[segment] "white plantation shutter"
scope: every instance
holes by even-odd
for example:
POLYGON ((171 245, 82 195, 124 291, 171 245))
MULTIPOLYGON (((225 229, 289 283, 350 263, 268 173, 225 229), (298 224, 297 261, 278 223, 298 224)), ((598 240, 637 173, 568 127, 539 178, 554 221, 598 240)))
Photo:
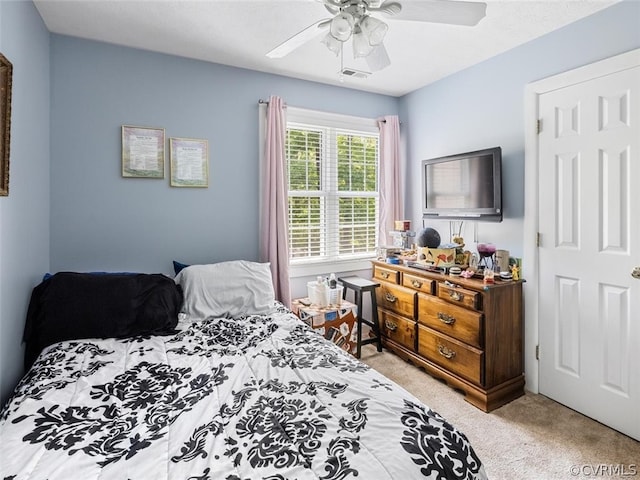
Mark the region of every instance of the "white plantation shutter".
POLYGON ((377 242, 379 197, 378 193, 379 133, 374 120, 354 118, 316 112, 288 110, 286 154, 288 168, 289 236, 290 259, 292 264, 330 262, 370 257, 374 255, 377 242))

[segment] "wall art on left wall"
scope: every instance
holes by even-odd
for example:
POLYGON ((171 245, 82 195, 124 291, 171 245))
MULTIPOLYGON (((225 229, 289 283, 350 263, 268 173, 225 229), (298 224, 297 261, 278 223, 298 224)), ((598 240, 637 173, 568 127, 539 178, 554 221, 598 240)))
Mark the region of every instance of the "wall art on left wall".
POLYGON ((0 196, 8 196, 9 192, 9 167, 10 145, 11 109, 12 69, 12 64, 4 55, 0 54, 0 196))

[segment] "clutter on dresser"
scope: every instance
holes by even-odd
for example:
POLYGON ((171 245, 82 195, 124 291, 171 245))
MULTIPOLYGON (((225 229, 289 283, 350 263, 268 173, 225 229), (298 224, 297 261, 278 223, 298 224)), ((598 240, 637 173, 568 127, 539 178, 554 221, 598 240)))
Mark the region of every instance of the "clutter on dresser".
POLYGON ((444 269, 456 265, 456 259, 458 243, 450 243, 442 244, 440 235, 436 230, 430 227, 423 228, 417 237, 417 263, 433 265, 436 268, 440 268, 444 269))
POLYGON ((511 266, 511 271, 512 279, 515 280, 519 280, 520 278, 520 268, 518 264, 516 263, 512 265, 511 266))
POLYGON ((508 281, 513 279, 513 276, 511 272, 507 271, 501 271, 499 274, 501 280, 508 281))
POLYGON ((521 259, 511 257, 508 250, 498 248, 495 244, 487 242, 476 243, 477 253, 466 249, 465 241, 462 235, 463 222, 450 222, 450 242, 444 241, 438 231, 431 227, 425 227, 417 232, 410 230, 411 222, 407 220, 397 220, 394 224, 395 230, 389 233, 394 245, 377 247, 377 260, 390 265, 402 265, 426 272, 439 273, 452 277, 481 280, 484 285, 492 285, 499 282, 507 282, 520 279, 521 259), (415 238, 415 243, 410 242, 415 238))
POLYGON ((455 263, 458 265, 468 265, 468 260, 470 252, 464 250, 465 244, 464 239, 462 236, 462 231, 464 223, 463 221, 455 222, 457 221, 450 221, 449 226, 451 242, 455 245, 455 256, 456 254, 455 263))
POLYGON ((437 230, 430 227, 426 227, 421 230, 417 236, 416 241, 418 247, 436 248, 440 245, 441 241, 441 237, 437 230))
POLYGON ((413 239, 415 236, 415 231, 392 231, 388 233, 393 239, 393 246, 399 248, 406 249, 410 249, 413 243, 413 239))
POLYGON ((402 232, 411 231, 411 221, 409 220, 395 220, 394 223, 394 230, 402 232))
POLYGON ((449 275, 452 276, 459 276, 463 273, 462 272, 461 268, 457 266, 454 266, 449 268, 449 275))
POLYGON ((494 284, 495 282, 495 274, 493 269, 489 268, 485 268, 483 271, 483 283, 486 285, 494 284))
POLYGON ((477 245, 477 249, 479 256, 479 260, 478 267, 481 268, 494 270, 496 246, 490 243, 480 243, 477 245))
POLYGON ((408 220, 396 221, 394 225, 396 229, 389 234, 394 240, 392 246, 383 246, 377 248, 377 260, 393 265, 403 264, 428 271, 436 271, 447 273, 450 267, 466 267, 472 253, 464 249, 464 240, 459 234, 455 235, 451 243, 441 243, 441 237, 436 229, 429 227, 423 228, 418 234, 410 229, 411 225, 408 220), (415 237, 416 243, 410 242, 415 237))
POLYGON ((377 259, 387 263, 396 265, 411 261, 415 261, 416 257, 415 245, 413 240, 416 236, 416 232, 411 230, 411 221, 407 220, 396 220, 394 223, 394 230, 389 232, 389 236, 392 238, 392 245, 386 246, 381 246, 377 248, 377 259))
POLYGON ((418 262, 429 264, 432 264, 436 267, 446 268, 455 265, 455 261, 456 257, 455 252, 455 247, 453 247, 449 244, 443 244, 437 248, 421 247, 418 250, 418 262))
POLYGON ((495 253, 495 266, 494 270, 501 272, 509 270, 509 263, 510 259, 508 250, 501 249, 497 249, 495 253))
POLYGON ((416 232, 411 230, 411 222, 408 220, 396 220, 394 223, 394 230, 388 233, 393 239, 393 246, 399 248, 406 250, 410 249, 413 243, 413 239, 416 235, 416 232))

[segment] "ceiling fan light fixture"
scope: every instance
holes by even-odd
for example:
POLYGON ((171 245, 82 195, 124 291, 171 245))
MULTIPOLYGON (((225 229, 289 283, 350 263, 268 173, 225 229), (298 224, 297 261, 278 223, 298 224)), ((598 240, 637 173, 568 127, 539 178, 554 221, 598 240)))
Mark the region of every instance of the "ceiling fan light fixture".
POLYGON ((365 36, 368 40, 369 44, 373 46, 380 45, 383 41, 388 29, 388 25, 384 22, 376 18, 369 16, 365 16, 360 22, 360 27, 365 36))
POLYGON ((370 43, 367 37, 359 27, 357 27, 353 35, 353 52, 354 58, 360 58, 365 57, 372 53, 374 47, 370 43))
POLYGON ((391 64, 388 54, 384 45, 380 44, 380 45, 373 47, 373 51, 366 58, 366 62, 368 66, 371 70, 373 72, 379 71, 385 68, 391 64))
POLYGON ((330 28, 330 32, 333 37, 338 40, 343 42, 349 39, 352 34, 353 29, 354 25, 354 18, 350 13, 346 12, 342 12, 335 16, 331 21, 330 28))
POLYGON ((330 50, 340 57, 342 76, 347 75, 343 67, 344 53, 344 43, 352 38, 352 51, 355 59, 363 58, 372 73, 390 66, 391 62, 383 42, 389 27, 385 22, 371 16, 381 14, 389 16, 395 16, 397 20, 471 26, 475 25, 486 16, 487 4, 480 0, 405 0, 351 0, 315 0, 323 4, 332 17, 320 20, 294 35, 266 54, 270 58, 281 58, 311 40, 317 40, 322 34, 326 35, 321 42, 330 50))
POLYGON ((339 54, 342 46, 342 42, 336 39, 331 33, 327 33, 321 42, 323 44, 331 51, 337 55, 339 54))

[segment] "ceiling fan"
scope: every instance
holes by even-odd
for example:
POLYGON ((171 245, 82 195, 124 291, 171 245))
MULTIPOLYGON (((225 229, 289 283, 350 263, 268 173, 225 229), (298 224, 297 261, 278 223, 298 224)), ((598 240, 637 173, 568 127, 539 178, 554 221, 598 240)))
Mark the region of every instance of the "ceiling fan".
POLYGON ((315 0, 322 3, 332 17, 319 20, 288 39, 266 54, 270 58, 282 58, 303 45, 325 33, 321 43, 337 55, 342 53, 345 42, 352 39, 354 58, 364 58, 372 72, 381 70, 391 64, 383 42, 389 26, 374 15, 378 14, 399 20, 472 26, 477 24, 486 14, 486 3, 471 1, 445 0, 407 0, 403 1, 387 0, 315 0))

